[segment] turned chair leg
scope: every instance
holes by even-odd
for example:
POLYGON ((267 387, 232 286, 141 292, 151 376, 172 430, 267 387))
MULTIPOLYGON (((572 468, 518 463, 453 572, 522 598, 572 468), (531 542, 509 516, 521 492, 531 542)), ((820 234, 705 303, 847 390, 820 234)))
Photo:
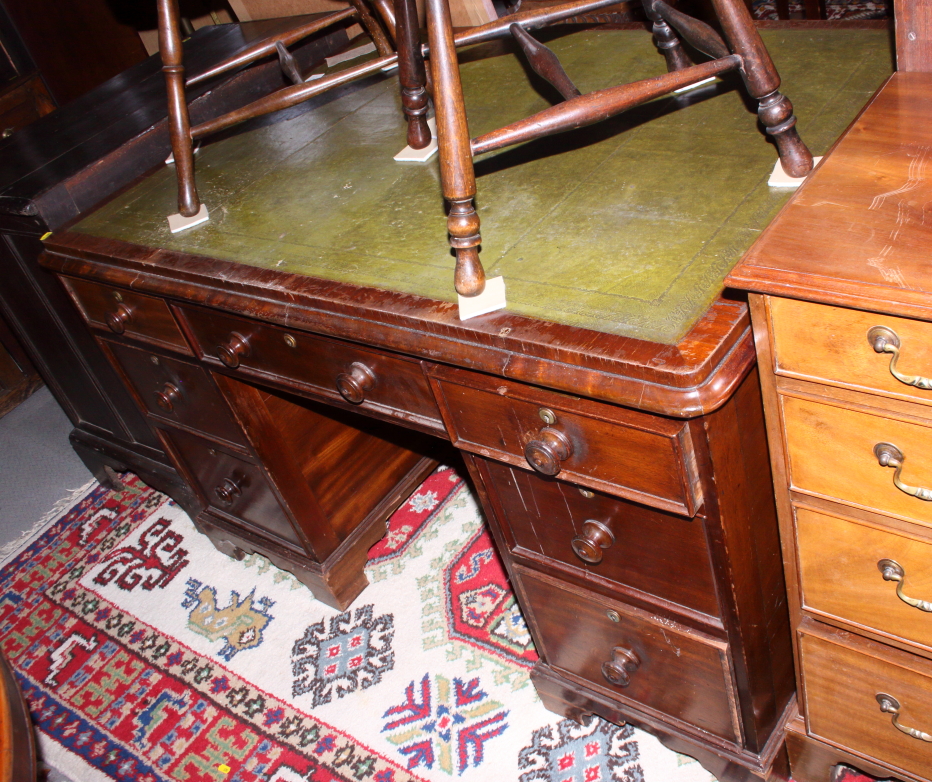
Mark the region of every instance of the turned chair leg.
POLYGON ((158 24, 160 52, 166 84, 170 138, 178 184, 178 201, 179 213, 184 217, 191 217, 199 213, 200 207, 194 176, 193 143, 190 132, 190 123, 185 93, 185 81, 178 7, 177 0, 158 0, 158 24))
POLYGON ((652 31, 655 45, 666 60, 668 72, 678 71, 693 65, 676 33, 655 8, 648 2, 643 5, 646 14, 652 22, 652 31))
POLYGON ((427 124, 428 98, 426 87, 426 71, 422 52, 415 0, 395 0, 396 37, 399 65, 399 78, 403 110, 408 121, 407 142, 412 149, 422 149, 428 146, 431 140, 431 132, 427 124))
POLYGON ((796 120, 790 100, 778 91, 780 84, 780 77, 754 25, 749 12, 741 0, 711 0, 727 40, 733 51, 742 57, 744 65, 742 74, 749 93, 759 102, 758 114, 768 134, 774 138, 784 171, 791 177, 803 177, 812 170, 813 160, 811 153, 801 139, 796 129, 796 120))
POLYGON ((448 221, 449 242, 456 252, 455 288, 461 296, 476 296, 485 290, 485 274, 479 257, 480 225, 474 202, 476 188, 469 134, 449 8, 446 0, 427 0, 428 35, 431 55, 430 62, 434 88, 433 92, 437 123, 441 178, 443 194, 450 206, 448 221))

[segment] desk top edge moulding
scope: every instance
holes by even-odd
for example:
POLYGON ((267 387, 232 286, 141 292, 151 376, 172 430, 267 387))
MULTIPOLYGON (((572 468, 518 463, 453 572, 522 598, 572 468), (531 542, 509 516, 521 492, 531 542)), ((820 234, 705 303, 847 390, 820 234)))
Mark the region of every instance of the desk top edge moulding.
POLYGON ((932 779, 932 740, 928 721, 932 699, 932 645, 930 635, 930 469, 925 455, 932 440, 930 326, 932 319, 932 236, 925 213, 932 194, 927 158, 932 147, 932 89, 928 7, 898 3, 897 40, 899 67, 726 279, 726 285, 748 291, 764 402, 788 592, 800 710, 788 724, 787 745, 792 775, 797 782, 824 782, 841 763, 880 778, 922 782, 932 779))

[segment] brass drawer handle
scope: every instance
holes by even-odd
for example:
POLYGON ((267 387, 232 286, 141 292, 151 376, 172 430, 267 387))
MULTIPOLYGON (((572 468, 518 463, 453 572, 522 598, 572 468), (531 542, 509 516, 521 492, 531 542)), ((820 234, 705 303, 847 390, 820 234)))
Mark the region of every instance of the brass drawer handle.
POLYGON ((902 592, 905 584, 905 570, 900 564, 893 560, 889 559, 880 559, 877 564, 884 580, 897 582, 896 594, 898 598, 906 604, 925 612, 932 612, 932 602, 908 597, 902 592))
POLYGON ((617 687, 627 687, 630 683, 630 674, 637 670, 642 662, 634 651, 620 647, 614 647, 612 654, 612 660, 602 663, 602 673, 606 680, 617 687))
POLYGON ((217 347, 217 352, 222 363, 229 368, 234 369, 239 367, 241 358, 250 355, 250 350, 248 339, 242 335, 236 332, 232 332, 227 343, 217 347))
POLYGON ((575 554, 583 561, 592 564, 597 564, 601 562, 603 557, 602 551, 608 548, 613 544, 615 539, 612 531, 607 525, 592 519, 584 521, 582 533, 571 540, 571 545, 575 554))
POLYGON ((174 404, 182 399, 181 391, 177 386, 171 383, 165 383, 161 391, 155 391, 156 404, 163 410, 170 413, 174 411, 174 404))
POLYGON ((881 466, 890 467, 895 469, 893 480, 894 485, 901 491, 909 495, 925 501, 932 501, 932 490, 920 487, 914 487, 904 483, 900 478, 905 457, 897 447, 888 443, 877 443, 873 450, 875 456, 881 466))
POLYGON ((374 387, 376 380, 375 374, 364 364, 360 362, 353 362, 349 368, 349 372, 340 373, 336 378, 336 387, 341 396, 348 402, 355 404, 361 404, 365 399, 365 392, 374 387))
POLYGON ((554 476, 561 471, 561 463, 573 454, 573 446, 568 437, 561 431, 548 426, 540 430, 538 439, 528 442, 524 450, 525 457, 532 468, 545 475, 554 476))
POLYGON ((220 502, 225 505, 231 505, 236 499, 242 495, 242 489, 243 479, 238 476, 234 475, 224 479, 222 483, 215 488, 215 493, 220 502))
POLYGON ((105 318, 107 326, 115 333, 120 334, 125 332, 126 325, 132 322, 133 316, 133 311, 128 308, 125 304, 120 303, 114 311, 108 313, 105 318))
POLYGON ((875 696, 880 708, 881 712, 892 714, 892 725, 899 731, 916 739, 926 742, 932 742, 932 735, 914 728, 907 727, 899 723, 899 713, 901 706, 899 702, 893 696, 883 693, 879 693, 875 696))
POLYGON ((896 368, 901 343, 899 337, 892 329, 882 326, 875 326, 868 330, 867 338, 870 344, 877 353, 886 353, 892 355, 889 366, 889 372, 899 381, 907 385, 926 390, 932 389, 932 379, 919 376, 911 376, 900 373, 896 368))

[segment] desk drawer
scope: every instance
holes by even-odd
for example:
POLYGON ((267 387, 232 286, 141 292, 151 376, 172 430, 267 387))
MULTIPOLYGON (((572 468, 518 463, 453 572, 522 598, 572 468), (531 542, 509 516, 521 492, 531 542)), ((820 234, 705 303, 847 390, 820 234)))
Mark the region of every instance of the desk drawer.
POLYGON ((693 516, 702 499, 688 424, 610 405, 572 397, 484 375, 435 365, 429 371, 450 437, 458 448, 525 468, 532 467, 542 473, 681 514, 693 516))
POLYGON ((229 442, 244 445, 245 441, 241 431, 206 371, 192 363, 159 355, 125 345, 106 341, 106 345, 123 371, 147 410, 154 415, 229 442))
POLYGON ((803 605, 807 609, 846 621, 932 649, 932 541, 857 521, 828 515, 798 507, 795 514, 803 605), (911 605, 897 595, 898 585, 904 598, 931 601, 919 606, 911 605), (887 577, 900 580, 884 580, 885 567, 887 577))
POLYGON ((932 767, 932 743, 904 734, 894 724, 894 718, 901 726, 932 734, 932 663, 902 652, 887 651, 878 645, 859 641, 853 636, 837 632, 832 640, 809 634, 801 634, 800 646, 808 730, 810 734, 925 778, 932 767), (879 696, 889 696, 886 706, 890 711, 882 711, 879 696))
POLYGON ((932 427, 888 417, 793 397, 783 396, 782 401, 791 487, 803 492, 831 498, 853 505, 932 525, 932 503, 906 493, 910 489, 932 487, 932 427), (892 461, 884 455, 897 453, 902 455, 902 470, 894 469, 892 461), (893 446, 895 451, 879 448, 885 444, 893 446))
POLYGON ((932 323, 924 322, 782 298, 769 298, 776 374, 829 383, 932 405, 932 323), (873 346, 879 337, 897 351, 895 370, 903 379, 898 379, 891 371, 892 353, 877 352, 873 346), (920 388, 910 383, 922 383, 923 376, 929 380, 927 388, 920 388))
POLYGON ((259 323, 200 308, 184 308, 183 313, 204 359, 222 364, 243 374, 289 387, 315 392, 319 396, 390 416, 434 432, 444 431, 440 415, 419 361, 360 347, 350 343, 259 323))
POLYGON ((596 577, 621 584, 712 616, 719 616, 719 610, 703 520, 674 515, 622 500, 490 460, 476 459, 477 463, 510 547, 520 555, 538 555, 596 577))
POLYGON ((259 467, 218 448, 207 440, 176 430, 161 430, 172 445, 205 500, 213 509, 246 525, 287 543, 294 549, 301 552, 306 549, 259 467))
POLYGON ((62 277, 85 320, 96 328, 189 355, 193 353, 166 303, 161 299, 125 290, 109 287, 79 279, 62 277))
POLYGON ((737 741, 736 712, 726 644, 680 627, 670 620, 661 620, 618 602, 607 600, 525 569, 517 567, 518 587, 528 619, 537 630, 535 641, 543 658, 550 666, 581 678, 612 697, 631 701, 696 726, 729 741, 737 741))

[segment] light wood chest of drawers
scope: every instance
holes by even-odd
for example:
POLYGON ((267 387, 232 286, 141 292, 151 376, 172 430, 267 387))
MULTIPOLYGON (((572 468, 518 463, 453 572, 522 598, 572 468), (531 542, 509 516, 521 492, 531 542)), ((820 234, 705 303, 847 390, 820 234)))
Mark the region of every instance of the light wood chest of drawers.
POLYGON ((932 780, 932 262, 932 223, 924 216, 932 197, 925 160, 932 148, 932 74, 899 72, 892 77, 728 278, 727 285, 748 290, 764 397, 794 635, 800 717, 788 723, 788 745, 792 774, 797 782, 829 781, 832 767, 841 762, 882 778, 932 780))

